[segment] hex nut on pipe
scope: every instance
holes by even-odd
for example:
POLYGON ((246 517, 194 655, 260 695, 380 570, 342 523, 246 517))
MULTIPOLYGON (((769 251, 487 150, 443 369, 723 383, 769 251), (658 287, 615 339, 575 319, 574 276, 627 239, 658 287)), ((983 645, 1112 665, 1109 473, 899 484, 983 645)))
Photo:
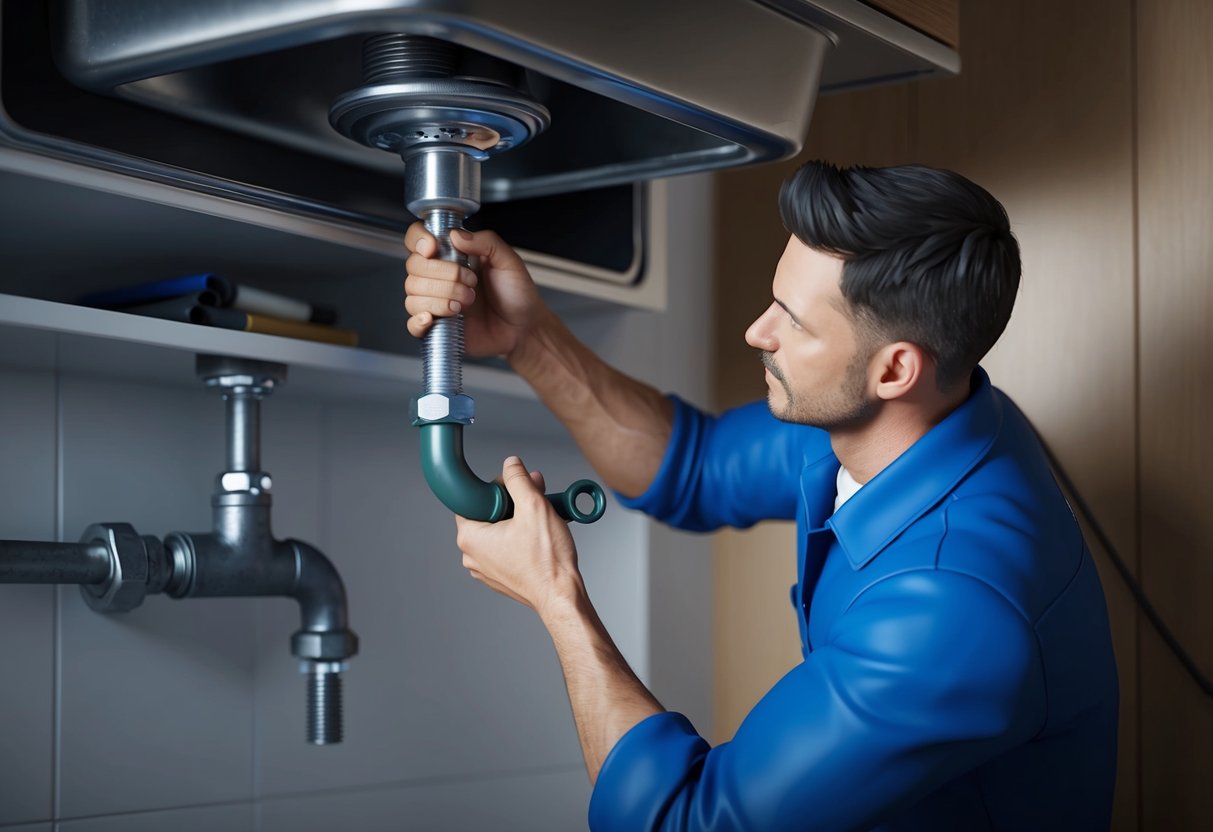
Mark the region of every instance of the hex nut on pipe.
POLYGON ((145 539, 139 536, 129 523, 98 523, 87 528, 81 538, 81 543, 103 543, 109 549, 111 560, 111 575, 106 582, 95 585, 81 585, 81 591, 84 599, 93 610, 100 612, 125 612, 139 606, 146 595, 149 581, 149 556, 145 539))
POLYGON ((422 424, 438 422, 464 424, 474 424, 474 399, 465 395, 450 395, 443 393, 428 393, 414 399, 411 407, 412 425, 417 426, 422 424))
POLYGON ((356 654, 358 649, 358 637, 348 630, 319 632, 305 630, 296 632, 292 637, 291 646, 292 652, 297 658, 323 662, 344 660, 356 654))

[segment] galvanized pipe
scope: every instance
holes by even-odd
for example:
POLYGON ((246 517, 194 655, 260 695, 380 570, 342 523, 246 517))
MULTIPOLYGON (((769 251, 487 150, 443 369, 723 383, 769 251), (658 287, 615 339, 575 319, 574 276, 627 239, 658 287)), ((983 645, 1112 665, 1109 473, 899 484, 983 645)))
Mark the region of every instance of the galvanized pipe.
POLYGON ((41 584, 100 584, 109 579, 111 571, 111 559, 108 547, 99 543, 70 543, 6 540, 0 540, 0 583, 41 584))

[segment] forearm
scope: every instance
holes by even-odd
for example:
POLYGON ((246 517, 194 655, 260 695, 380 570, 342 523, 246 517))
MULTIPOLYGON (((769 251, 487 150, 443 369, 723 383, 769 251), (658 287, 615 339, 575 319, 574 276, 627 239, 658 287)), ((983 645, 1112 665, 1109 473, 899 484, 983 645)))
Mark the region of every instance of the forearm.
POLYGON ((674 405, 659 391, 610 367, 580 342, 556 316, 545 309, 537 323, 509 357, 512 367, 533 387, 545 405, 562 421, 589 462, 611 488, 631 498, 643 493, 656 476, 673 427, 674 405))
POLYGON ((634 674, 602 623, 579 581, 576 590, 562 595, 561 599, 539 613, 551 636, 561 664, 590 782, 595 784, 605 758, 623 735, 644 719, 665 710, 634 674))

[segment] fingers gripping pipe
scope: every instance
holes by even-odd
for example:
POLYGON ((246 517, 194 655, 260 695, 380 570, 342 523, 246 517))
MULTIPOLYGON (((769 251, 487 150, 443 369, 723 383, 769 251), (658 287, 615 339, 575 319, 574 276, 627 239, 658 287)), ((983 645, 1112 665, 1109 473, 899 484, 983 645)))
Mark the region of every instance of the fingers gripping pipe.
MULTIPOLYGON (((338 97, 330 111, 330 121, 338 131, 364 144, 400 154, 404 164, 405 205, 413 215, 421 218, 438 243, 438 257, 467 266, 464 256, 451 243, 450 234, 480 208, 480 163, 498 152, 520 145, 547 127, 548 110, 514 87, 518 68, 498 62, 478 65, 477 78, 494 77, 492 83, 458 75, 460 52, 453 44, 422 36, 385 34, 368 38, 364 45, 364 86, 338 97)), ((413 403, 413 424, 421 429, 422 470, 433 492, 453 512, 469 518, 493 522, 512 516, 513 505, 503 485, 480 480, 463 460, 462 429, 474 421, 474 402, 463 393, 464 317, 458 314, 437 319, 423 341, 423 392, 413 403)), ((564 519, 585 523, 596 521, 605 509, 605 494, 598 484, 582 479, 563 491, 546 497, 564 519), (593 504, 588 510, 577 507, 577 498, 588 494, 593 504)))

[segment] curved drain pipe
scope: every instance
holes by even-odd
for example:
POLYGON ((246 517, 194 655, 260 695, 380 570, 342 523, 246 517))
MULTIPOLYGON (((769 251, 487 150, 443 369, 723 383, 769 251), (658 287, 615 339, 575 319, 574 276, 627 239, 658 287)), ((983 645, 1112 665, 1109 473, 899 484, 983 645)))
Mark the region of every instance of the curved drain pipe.
MULTIPOLYGON (((442 503, 461 516, 493 523, 513 515, 513 503, 505 487, 500 483, 482 481, 469 467, 464 457, 462 432, 463 424, 421 424, 421 466, 428 485, 442 503)), ((564 491, 545 495, 547 500, 564 520, 590 524, 600 518, 605 510, 605 496, 601 487, 591 480, 583 479, 575 482, 564 491), (584 494, 594 501, 590 510, 583 510, 577 504, 577 498, 584 494)))

